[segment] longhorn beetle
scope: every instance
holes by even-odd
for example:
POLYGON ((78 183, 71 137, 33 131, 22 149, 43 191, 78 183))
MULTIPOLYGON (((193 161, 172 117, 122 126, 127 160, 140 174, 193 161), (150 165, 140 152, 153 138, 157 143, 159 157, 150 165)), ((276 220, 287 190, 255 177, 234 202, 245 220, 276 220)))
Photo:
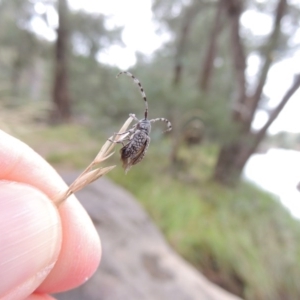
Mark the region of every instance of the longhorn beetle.
POLYGON ((158 121, 166 122, 167 126, 167 130, 164 132, 172 131, 172 126, 170 121, 164 118, 159 118, 148 120, 148 104, 144 90, 139 80, 129 72, 123 71, 125 72, 121 72, 117 75, 117 79, 122 73, 132 78, 135 83, 139 86, 140 91, 145 103, 145 108, 144 119, 138 120, 133 113, 128 115, 138 122, 129 130, 119 135, 127 134, 127 137, 118 141, 111 141, 115 143, 122 143, 123 147, 120 149, 121 159, 123 163, 123 167, 125 170, 125 174, 134 165, 140 162, 144 157, 146 153, 150 143, 150 139, 149 135, 151 130, 151 123, 158 121), (124 141, 128 141, 128 143, 124 145, 124 141))

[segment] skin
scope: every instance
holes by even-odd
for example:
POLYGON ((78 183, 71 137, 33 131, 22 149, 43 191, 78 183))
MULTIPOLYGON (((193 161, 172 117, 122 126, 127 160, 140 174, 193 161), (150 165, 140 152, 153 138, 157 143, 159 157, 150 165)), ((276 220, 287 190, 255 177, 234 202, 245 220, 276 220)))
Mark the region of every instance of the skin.
POLYGON ((54 298, 48 295, 77 287, 90 278, 99 265, 101 254, 101 244, 97 233, 88 215, 76 198, 72 196, 57 208, 51 200, 61 191, 66 189, 66 185, 61 178, 50 165, 27 145, 0 130, 0 279, 0 299, 7 300, 29 299, 34 300, 49 300, 54 298))

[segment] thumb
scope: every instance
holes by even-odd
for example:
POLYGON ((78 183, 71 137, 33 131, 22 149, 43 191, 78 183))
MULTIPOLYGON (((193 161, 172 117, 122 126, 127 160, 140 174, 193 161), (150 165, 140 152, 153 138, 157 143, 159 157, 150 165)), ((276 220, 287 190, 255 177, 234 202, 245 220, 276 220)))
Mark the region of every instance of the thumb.
POLYGON ((43 193, 31 186, 19 183, 4 181, 0 181, 0 279, 0 299, 24 299, 34 291, 48 275, 55 263, 60 250, 61 240, 61 228, 59 216, 57 209, 47 197, 43 193))

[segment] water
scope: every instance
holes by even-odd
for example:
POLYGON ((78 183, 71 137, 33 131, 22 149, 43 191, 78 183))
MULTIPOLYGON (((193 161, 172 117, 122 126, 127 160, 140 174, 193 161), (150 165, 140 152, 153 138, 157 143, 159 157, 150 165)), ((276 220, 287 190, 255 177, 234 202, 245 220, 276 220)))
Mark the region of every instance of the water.
POLYGON ((281 149, 270 149, 266 154, 254 154, 249 160, 244 171, 244 178, 265 190, 272 193, 278 197, 283 205, 288 208, 292 215, 300 219, 300 193, 297 188, 297 186, 300 181, 300 152, 298 151, 281 149))

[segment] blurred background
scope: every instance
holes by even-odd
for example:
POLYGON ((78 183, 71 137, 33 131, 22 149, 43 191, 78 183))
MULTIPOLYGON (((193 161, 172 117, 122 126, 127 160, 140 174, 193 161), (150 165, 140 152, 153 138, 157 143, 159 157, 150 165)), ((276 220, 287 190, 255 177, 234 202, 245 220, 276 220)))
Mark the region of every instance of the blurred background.
POLYGON ((36 150, 60 172, 81 170, 93 159, 104 141, 124 123, 130 113, 135 113, 138 118, 143 118, 144 104, 138 88, 130 78, 125 76, 116 79, 116 74, 123 70, 131 71, 141 82, 148 98, 150 118, 166 117, 174 124, 172 132, 163 134, 165 124, 154 123, 151 135, 151 145, 145 159, 124 176, 117 153, 112 160, 119 166, 107 176, 132 193, 140 202, 163 233, 171 247, 213 282, 244 299, 300 299, 300 203, 297 185, 300 180, 300 124, 299 120, 300 54, 300 5, 298 0, 143 0, 113 0, 107 1, 77 0, 0 0, 0 123, 1 129, 23 140, 36 150))

